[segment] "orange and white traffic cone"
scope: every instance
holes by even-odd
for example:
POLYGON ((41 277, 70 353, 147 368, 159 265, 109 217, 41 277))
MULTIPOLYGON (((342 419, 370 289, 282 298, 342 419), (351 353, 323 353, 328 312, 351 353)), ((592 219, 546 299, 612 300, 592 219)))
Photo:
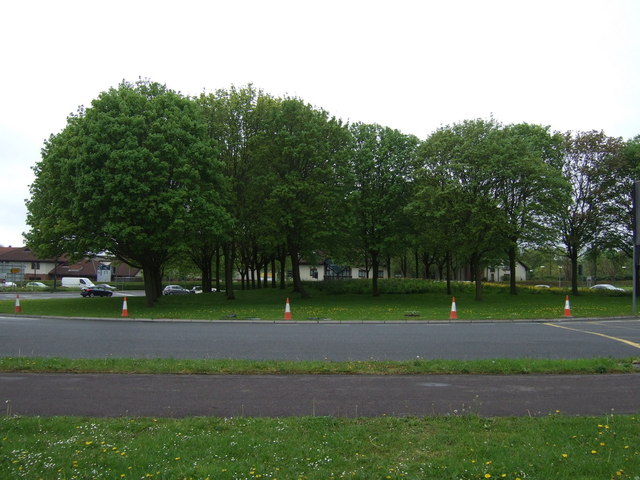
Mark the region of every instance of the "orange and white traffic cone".
POLYGON ((455 297, 452 298, 452 302, 451 309, 449 319, 456 319, 458 318, 457 313, 456 302, 455 297))
POLYGON ((15 313, 21 313, 22 311, 22 309, 20 303, 19 295, 16 296, 15 307, 15 313))
POLYGON ((286 301, 284 317, 284 320, 291 320, 292 318, 290 306, 289 298, 287 298, 286 301))
POLYGON ((127 297, 125 296, 123 301, 122 312, 121 316, 124 317, 128 317, 128 310, 127 301, 127 297))
POLYGON ((564 316, 567 317, 571 317, 571 309, 570 305, 569 296, 567 295, 565 299, 564 316))

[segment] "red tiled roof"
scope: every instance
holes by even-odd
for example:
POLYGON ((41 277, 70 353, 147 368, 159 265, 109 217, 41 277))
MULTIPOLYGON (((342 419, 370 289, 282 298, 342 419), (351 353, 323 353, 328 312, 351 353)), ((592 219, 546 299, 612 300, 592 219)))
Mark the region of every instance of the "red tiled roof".
POLYGON ((57 260, 52 258, 46 259, 38 258, 29 248, 25 247, 0 247, 0 262, 32 262, 36 261, 49 262, 54 262, 57 260))

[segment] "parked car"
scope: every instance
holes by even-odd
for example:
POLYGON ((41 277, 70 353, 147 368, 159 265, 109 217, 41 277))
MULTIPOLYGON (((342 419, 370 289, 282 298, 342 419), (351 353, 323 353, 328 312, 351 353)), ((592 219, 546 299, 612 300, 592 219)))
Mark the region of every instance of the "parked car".
POLYGON ((191 293, 198 294, 204 293, 203 292, 203 290, 201 286, 195 286, 191 288, 191 293))
POLYGON ((592 290, 603 290, 614 291, 618 291, 622 292, 626 290, 623 289, 618 287, 616 287, 610 284, 598 284, 591 287, 589 288, 592 290))
POLYGON ((16 283, 10 281, 6 281, 2 283, 0 283, 0 287, 5 288, 13 288, 17 287, 16 283))
POLYGON ((61 286, 68 288, 76 288, 91 287, 95 285, 89 278, 83 277, 63 277, 61 280, 61 286))
POLYGON ((44 283, 40 282, 29 282, 24 286, 27 288, 47 288, 47 287, 44 283))
POLYGON ((191 292, 185 288, 179 285, 167 285, 163 290, 163 295, 189 294, 191 292))
POLYGON ((114 294, 112 291, 102 286, 98 285, 83 287, 81 290, 82 297, 92 297, 97 296, 110 297, 114 294))
POLYGON ((539 285, 535 285, 534 288, 550 288, 550 286, 545 284, 537 284, 539 285))

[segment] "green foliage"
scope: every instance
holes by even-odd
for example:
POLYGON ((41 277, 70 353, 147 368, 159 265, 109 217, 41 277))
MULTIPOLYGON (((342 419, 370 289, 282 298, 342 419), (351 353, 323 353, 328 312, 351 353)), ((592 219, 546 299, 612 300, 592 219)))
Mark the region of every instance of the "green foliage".
POLYGON ((219 225, 226 221, 218 193, 223 183, 214 145, 207 138, 205 125, 195 102, 156 83, 140 81, 135 84, 124 83, 101 94, 91 105, 69 118, 65 129, 46 143, 42 159, 35 168, 36 178, 31 190, 32 198, 28 205, 31 233, 27 235, 28 243, 38 251, 67 252, 76 256, 105 251, 110 252, 122 260, 144 269, 148 301, 153 304, 159 294, 162 267, 190 237, 200 234, 212 235, 215 230, 202 231, 203 217, 208 225, 219 225))

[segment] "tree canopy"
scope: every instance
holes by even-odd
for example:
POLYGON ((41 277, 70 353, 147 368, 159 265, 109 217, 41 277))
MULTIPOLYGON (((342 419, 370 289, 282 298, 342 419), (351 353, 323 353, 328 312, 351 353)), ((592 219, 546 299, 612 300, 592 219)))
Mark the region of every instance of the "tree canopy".
POLYGON ((508 263, 511 274, 511 292, 516 293, 514 272, 517 259, 526 248, 563 247, 572 263, 573 287, 577 288, 577 257, 604 244, 623 250, 630 232, 631 186, 638 170, 638 137, 628 142, 595 131, 560 134, 540 125, 525 124, 503 125, 492 118, 466 120, 440 128, 423 140, 377 124, 356 123, 349 125, 296 97, 275 98, 251 86, 218 90, 193 99, 151 81, 143 80, 109 89, 67 119, 65 129, 45 141, 28 202, 28 245, 41 255, 81 257, 105 251, 144 271, 147 300, 154 304, 161 293, 162 269, 176 256, 190 258, 199 268, 205 292, 213 290, 214 266, 223 262, 226 297, 233 300, 236 271, 240 274, 243 286, 263 287, 270 267, 273 287, 278 269, 280 287, 285 288, 285 274, 290 271, 295 292, 306 295, 300 274, 300 262, 317 258, 339 259, 362 266, 371 274, 374 295, 378 295, 378 270, 398 257, 403 273, 407 270, 406 251, 414 252, 417 276, 421 259, 422 275, 450 279, 463 275, 476 281, 476 299, 481 299, 485 268, 508 263))

